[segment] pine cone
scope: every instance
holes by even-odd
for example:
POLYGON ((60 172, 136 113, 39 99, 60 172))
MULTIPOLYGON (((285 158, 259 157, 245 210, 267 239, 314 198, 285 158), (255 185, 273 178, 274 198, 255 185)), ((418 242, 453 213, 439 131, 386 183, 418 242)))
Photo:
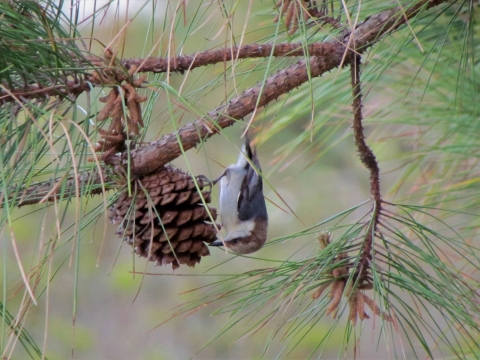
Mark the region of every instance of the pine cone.
POLYGON ((202 256, 206 256, 210 254, 206 243, 211 243, 216 237, 215 225, 210 222, 216 220, 217 213, 215 208, 205 207, 202 202, 202 196, 206 204, 211 202, 211 187, 209 182, 202 177, 196 177, 199 193, 191 176, 171 166, 165 166, 162 170, 137 180, 132 185, 133 192, 130 198, 127 193, 122 194, 116 202, 109 210, 109 216, 112 223, 121 225, 116 233, 131 245, 134 249, 135 253, 161 265, 171 264, 173 269, 179 268, 180 264, 185 264, 191 267, 200 262, 202 256))

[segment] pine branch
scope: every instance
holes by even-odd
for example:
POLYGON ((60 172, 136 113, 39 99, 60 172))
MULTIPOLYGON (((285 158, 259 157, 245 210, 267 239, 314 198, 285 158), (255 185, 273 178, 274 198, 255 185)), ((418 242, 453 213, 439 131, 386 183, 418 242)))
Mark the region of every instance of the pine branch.
MULTIPOLYGON (((247 90, 241 95, 229 101, 227 105, 222 105, 207 114, 207 117, 198 119, 184 126, 175 133, 169 134, 145 147, 133 151, 130 155, 133 173, 137 175, 144 175, 152 172, 181 155, 181 147, 185 151, 196 146, 207 138, 232 125, 260 107, 265 106, 282 95, 292 90, 313 78, 349 63, 353 53, 361 54, 376 43, 384 36, 391 33, 408 20, 419 14, 422 9, 438 5, 445 0, 433 1, 421 0, 408 7, 399 7, 371 16, 353 31, 331 41, 317 44, 315 55, 308 59, 304 59, 268 78, 265 83, 261 83, 247 90)), ((123 158, 116 159, 115 163, 126 163, 125 154, 123 158)))
MULTIPOLYGON (((382 37, 391 33, 420 13, 422 9, 427 9, 445 2, 446 0, 429 1, 420 0, 407 7, 398 7, 379 13, 368 18, 353 31, 347 32, 332 41, 312 44, 307 48, 311 58, 300 60, 295 64, 272 75, 266 81, 247 90, 241 95, 209 112, 206 117, 198 119, 184 126, 175 133, 165 135, 159 140, 141 148, 131 150, 130 154, 110 155, 107 162, 111 165, 125 164, 130 163, 132 175, 141 176, 150 174, 181 155, 183 151, 193 148, 206 139, 247 116, 260 107, 268 105, 272 101, 298 87, 313 78, 349 63, 353 54, 361 54, 381 40, 382 37)), ((272 48, 272 45, 249 45, 213 51, 211 50, 200 54, 167 59, 125 60, 121 65, 128 69, 136 68, 136 72, 183 71, 197 67, 226 61, 234 58, 265 57, 270 56, 273 52, 274 56, 296 56, 305 55, 299 44, 279 44, 272 48)), ((72 95, 76 97, 84 91, 90 90, 90 85, 101 85, 101 81, 95 81, 95 76, 89 76, 90 83, 74 81, 43 88, 39 85, 33 85, 29 88, 12 91, 0 90, 0 103, 15 101, 59 95, 65 96, 72 95)), ((37 184, 31 189, 24 190, 35 192, 37 184)), ((122 75, 115 72, 118 81, 122 75)))
MULTIPOLYGON (((182 72, 200 67, 220 63, 236 59, 287 56, 305 56, 305 46, 301 44, 285 44, 251 44, 240 47, 235 46, 226 49, 210 50, 200 53, 168 58, 127 59, 119 62, 127 71, 133 67, 137 67, 137 72, 159 73, 168 72, 182 72)), ((309 55, 326 59, 333 57, 337 59, 336 63, 329 70, 343 65, 343 56, 338 59, 338 52, 344 53, 345 47, 349 47, 349 39, 355 39, 355 47, 360 54, 380 40, 382 36, 389 34, 405 23, 409 19, 417 15, 423 7, 429 8, 447 1, 443 0, 430 1, 422 0, 414 3, 409 7, 397 7, 372 16, 359 25, 354 32, 346 31, 338 38, 329 42, 311 44, 307 46, 309 55)), ((89 90, 93 86, 103 86, 102 82, 95 82, 78 79, 72 80, 59 79, 62 83, 53 84, 49 86, 44 86, 37 84, 26 85, 20 89, 0 90, 0 103, 31 99, 42 98, 48 98, 52 96, 71 97, 76 98, 82 93, 89 90)), ((105 58, 91 56, 78 61, 88 60, 92 65, 105 66, 105 58)))

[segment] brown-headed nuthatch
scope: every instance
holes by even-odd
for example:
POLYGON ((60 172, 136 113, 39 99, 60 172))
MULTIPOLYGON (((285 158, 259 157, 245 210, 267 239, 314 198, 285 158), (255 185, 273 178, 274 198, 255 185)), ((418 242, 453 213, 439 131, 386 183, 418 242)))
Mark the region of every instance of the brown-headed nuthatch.
POLYGON ((252 150, 247 136, 246 140, 236 164, 230 165, 213 183, 220 181, 220 195, 219 212, 223 228, 228 232, 224 239, 218 239, 211 243, 210 246, 225 246, 235 254, 248 254, 259 250, 264 244, 267 238, 268 218, 263 191, 262 179, 259 173, 261 170, 255 149, 252 150))

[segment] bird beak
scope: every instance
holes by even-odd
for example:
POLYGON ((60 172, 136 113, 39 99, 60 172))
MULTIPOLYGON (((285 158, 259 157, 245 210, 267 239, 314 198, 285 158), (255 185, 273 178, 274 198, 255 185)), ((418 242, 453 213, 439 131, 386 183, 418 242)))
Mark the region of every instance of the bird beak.
POLYGON ((216 247, 220 246, 224 246, 224 242, 222 240, 218 239, 209 244, 209 246, 216 246, 216 247))

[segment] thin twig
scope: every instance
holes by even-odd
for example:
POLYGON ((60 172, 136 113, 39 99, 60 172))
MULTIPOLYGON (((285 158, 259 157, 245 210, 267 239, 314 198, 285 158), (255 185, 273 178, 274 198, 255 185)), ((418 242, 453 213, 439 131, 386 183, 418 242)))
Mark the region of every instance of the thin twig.
MULTIPOLYGON (((103 176, 103 181, 108 183, 109 179, 104 175, 100 175, 97 171, 89 171, 78 175, 76 179, 74 175, 69 176, 66 180, 62 177, 36 183, 29 186, 18 189, 14 188, 9 191, 9 196, 7 200, 3 200, 0 204, 0 208, 4 208, 4 201, 10 201, 15 197, 15 203, 9 206, 20 206, 36 204, 42 202, 53 202, 54 200, 69 199, 75 196, 77 182, 81 187, 85 186, 89 189, 88 194, 93 195, 104 193, 101 185, 103 176)), ((3 194, 0 192, 0 198, 4 199, 3 194)), ((82 192, 82 195, 86 195, 88 192, 82 192)), ((106 190, 110 190, 107 186, 106 190)))
POLYGON ((353 102, 353 121, 352 126, 354 134, 354 139, 362 162, 370 172, 370 192, 373 198, 374 204, 371 221, 367 229, 363 243, 363 248, 358 267, 359 271, 358 276, 361 282, 360 287, 367 276, 371 265, 374 234, 377 230, 381 208, 380 180, 378 164, 375 155, 365 141, 364 129, 362 123, 363 118, 362 109, 362 98, 360 74, 361 56, 356 54, 351 64, 351 75, 353 102))

